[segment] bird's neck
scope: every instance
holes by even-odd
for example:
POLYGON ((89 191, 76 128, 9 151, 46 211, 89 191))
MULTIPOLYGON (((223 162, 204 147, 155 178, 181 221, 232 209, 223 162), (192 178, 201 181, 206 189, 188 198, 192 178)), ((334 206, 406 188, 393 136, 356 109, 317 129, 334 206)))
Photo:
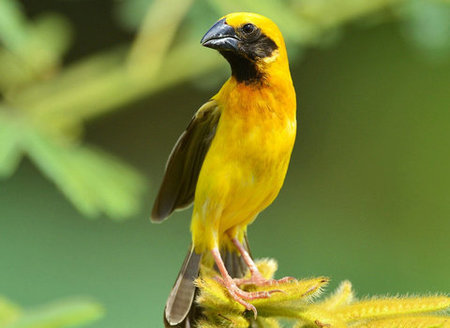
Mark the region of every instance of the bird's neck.
POLYGON ((223 86, 219 92, 214 98, 221 104, 224 105, 224 110, 234 117, 241 116, 246 117, 250 112, 259 113, 262 119, 266 115, 276 112, 279 118, 295 121, 296 111, 296 97, 289 70, 272 68, 270 73, 266 73, 263 82, 255 83, 246 83, 239 80, 233 75, 230 78, 223 86))

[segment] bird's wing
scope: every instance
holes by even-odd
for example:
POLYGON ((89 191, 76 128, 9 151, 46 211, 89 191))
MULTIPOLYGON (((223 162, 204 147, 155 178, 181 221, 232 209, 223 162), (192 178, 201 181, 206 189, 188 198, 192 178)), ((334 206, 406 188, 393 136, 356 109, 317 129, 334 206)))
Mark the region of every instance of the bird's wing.
POLYGON ((167 164, 163 180, 152 211, 152 220, 157 222, 165 219, 175 210, 189 206, 193 201, 198 178, 204 159, 214 137, 221 113, 221 111, 215 100, 210 100, 201 107, 194 116, 187 128, 179 138, 170 155, 167 164))

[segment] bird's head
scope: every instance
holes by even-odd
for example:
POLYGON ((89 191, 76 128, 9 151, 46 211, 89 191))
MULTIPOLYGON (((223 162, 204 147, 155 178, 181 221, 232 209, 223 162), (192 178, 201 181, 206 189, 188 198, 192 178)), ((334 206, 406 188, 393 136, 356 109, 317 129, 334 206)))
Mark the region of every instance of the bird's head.
POLYGON ((233 76, 239 82, 243 82, 248 84, 260 81, 267 75, 270 66, 277 65, 284 68, 288 66, 287 56, 284 41, 281 33, 276 25, 269 19, 263 16, 252 13, 244 13, 240 12, 226 15, 213 25, 204 36, 201 41, 201 45, 218 50, 227 60, 231 66, 233 76))

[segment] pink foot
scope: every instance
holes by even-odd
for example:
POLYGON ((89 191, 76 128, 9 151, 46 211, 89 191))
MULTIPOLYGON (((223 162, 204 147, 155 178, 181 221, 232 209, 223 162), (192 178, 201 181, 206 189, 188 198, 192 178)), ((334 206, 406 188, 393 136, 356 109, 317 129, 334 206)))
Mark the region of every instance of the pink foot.
POLYGON ((255 320, 257 316, 257 311, 255 307, 251 304, 247 302, 248 300, 261 299, 269 298, 272 294, 278 292, 283 292, 280 290, 261 291, 253 292, 247 292, 240 289, 235 281, 240 279, 225 280, 220 277, 216 277, 216 280, 225 287, 232 298, 237 302, 244 306, 247 310, 255 312, 254 313, 255 320))
POLYGON ((251 274, 251 278, 233 279, 238 286, 243 285, 268 286, 276 285, 297 280, 292 277, 286 277, 279 280, 273 279, 265 279, 259 271, 255 263, 246 249, 236 237, 230 236, 237 249, 239 250, 244 261, 247 265, 249 269, 251 274))
POLYGON ((295 281, 297 280, 293 277, 285 277, 281 279, 277 280, 278 279, 266 279, 258 272, 254 272, 250 278, 246 278, 234 279, 234 281, 238 286, 245 285, 266 286, 272 286, 295 281))

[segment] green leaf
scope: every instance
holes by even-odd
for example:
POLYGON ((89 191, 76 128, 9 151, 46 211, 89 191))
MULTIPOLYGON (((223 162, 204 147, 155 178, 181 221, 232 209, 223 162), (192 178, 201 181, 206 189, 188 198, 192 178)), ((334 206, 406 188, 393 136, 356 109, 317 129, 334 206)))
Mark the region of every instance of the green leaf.
POLYGON ((71 29, 67 21, 63 16, 55 14, 47 14, 39 18, 34 22, 28 22, 22 13, 20 7, 16 1, 4 0, 0 0, 0 42, 4 45, 7 50, 0 51, 0 85, 2 89, 15 89, 19 86, 24 85, 36 79, 46 78, 56 71, 55 68, 59 66, 62 56, 68 48, 71 40, 71 29))
POLYGON ((450 53, 450 3, 447 1, 436 1, 413 0, 406 3, 402 8, 403 13, 407 19, 404 24, 404 30, 406 35, 418 48, 423 50, 431 59, 446 59, 450 53))
POLYGON ((148 10, 139 32, 133 44, 128 57, 128 73, 135 79, 140 79, 145 80, 154 76, 160 67, 165 58, 173 39, 175 36, 181 22, 186 15, 193 1, 194 0, 185 0, 181 2, 177 0, 154 0, 148 10))
POLYGON ((140 96, 152 94, 176 84, 201 75, 224 64, 218 56, 213 56, 207 51, 199 51, 198 40, 183 40, 168 53, 157 75, 145 81, 141 79, 137 81, 130 77, 122 62, 116 62, 117 56, 102 56, 90 61, 85 65, 76 66, 72 69, 66 69, 65 73, 46 83, 35 85, 22 93, 15 100, 19 107, 27 109, 31 115, 40 116, 36 118, 45 123, 50 121, 55 117, 69 116, 73 120, 86 120, 105 112, 110 111, 140 96), (186 54, 195 54, 189 61, 186 65, 186 54), (94 68, 100 65, 102 70, 94 68))
POLYGON ((2 44, 12 52, 18 52, 22 45, 27 41, 28 37, 27 22, 21 11, 21 8, 19 2, 14 0, 0 0, 0 40, 2 44))
POLYGON ((34 63, 34 67, 47 67, 56 66, 59 62, 62 56, 68 49, 72 40, 72 31, 71 26, 66 18, 58 14, 51 13, 40 16, 35 23, 30 26, 30 30, 31 38, 26 50, 28 53, 33 54, 28 56, 30 62, 34 63))
POLYGON ((72 327, 91 322, 100 318, 103 316, 103 309, 98 303, 88 300, 78 299, 80 300, 73 300, 63 301, 25 311, 20 315, 18 319, 2 327, 7 328, 53 328, 72 327))
POLYGON ((90 217, 97 217, 103 213, 114 219, 123 219, 135 213, 139 207, 139 197, 143 189, 142 177, 130 167, 122 163, 117 159, 98 150, 74 144, 66 144, 58 143, 49 137, 38 131, 30 130, 24 141, 24 146, 32 159, 45 175, 53 181, 81 212, 90 217))
POLYGON ((8 177, 14 172, 17 167, 21 157, 22 151, 21 152, 20 141, 21 137, 20 133, 20 129, 12 117, 3 113, 0 108, 0 178, 8 177))

